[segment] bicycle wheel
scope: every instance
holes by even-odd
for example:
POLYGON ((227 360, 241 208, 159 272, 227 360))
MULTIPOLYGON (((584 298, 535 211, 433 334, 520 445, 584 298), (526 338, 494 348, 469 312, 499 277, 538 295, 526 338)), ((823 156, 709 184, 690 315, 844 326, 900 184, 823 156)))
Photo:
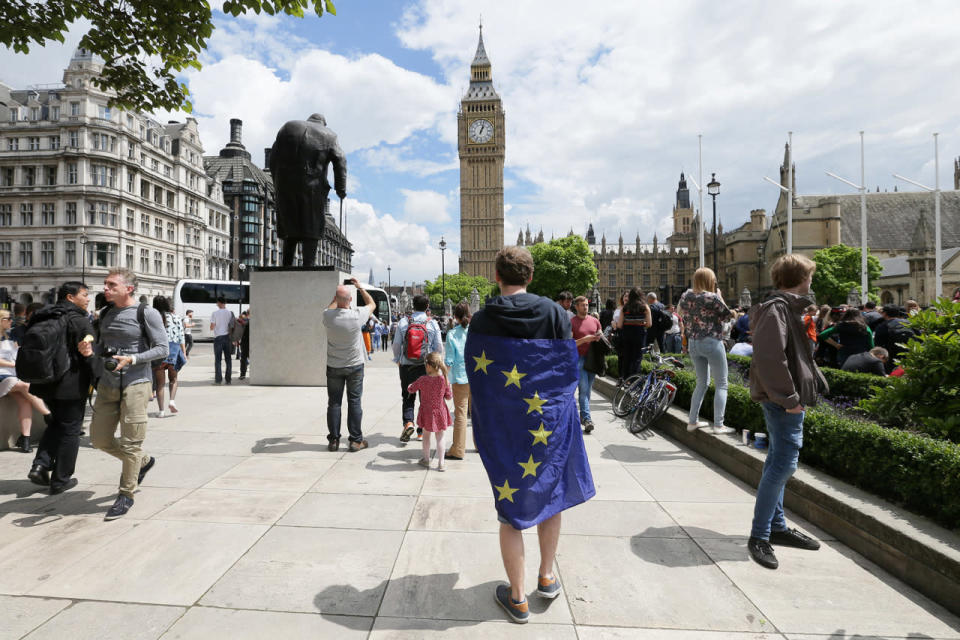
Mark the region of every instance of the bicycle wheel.
POLYGON ((644 378, 646 374, 634 374, 625 380, 617 390, 612 403, 612 410, 615 416, 620 417, 625 417, 633 410, 640 395, 642 378, 644 378))
POLYGON ((648 428, 665 412, 673 395, 668 391, 666 383, 662 380, 658 380, 655 387, 644 401, 639 404, 634 412, 628 425, 628 430, 632 433, 638 433, 648 428))

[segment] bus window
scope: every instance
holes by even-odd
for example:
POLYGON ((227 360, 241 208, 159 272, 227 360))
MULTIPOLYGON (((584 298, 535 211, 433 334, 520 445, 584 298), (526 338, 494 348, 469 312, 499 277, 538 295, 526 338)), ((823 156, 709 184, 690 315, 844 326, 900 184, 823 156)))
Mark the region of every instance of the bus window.
POLYGON ((216 286, 217 294, 224 297, 227 305, 242 303, 249 304, 249 285, 245 283, 242 287, 242 300, 240 297, 241 294, 240 283, 235 284, 219 283, 216 286))
POLYGON ((217 293, 216 289, 217 285, 211 282, 209 283, 185 283, 181 286, 180 293, 180 298, 183 303, 191 303, 198 304, 202 303, 213 304, 216 302, 217 293))

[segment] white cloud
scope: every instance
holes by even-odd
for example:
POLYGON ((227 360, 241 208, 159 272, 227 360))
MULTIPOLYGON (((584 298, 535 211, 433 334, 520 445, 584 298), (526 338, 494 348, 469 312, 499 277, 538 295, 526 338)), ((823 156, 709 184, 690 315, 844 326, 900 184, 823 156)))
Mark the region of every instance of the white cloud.
POLYGON ((453 151, 445 157, 439 156, 441 161, 431 158, 417 157, 410 144, 399 147, 381 146, 363 150, 358 154, 369 168, 408 173, 423 178, 459 168, 459 161, 453 151))
MULTIPOLYGON (((400 219, 389 213, 379 213, 371 204, 347 198, 345 202, 345 213, 348 238, 354 245, 355 252, 353 260, 354 273, 367 276, 372 267, 377 280, 387 281, 387 266, 391 267, 392 285, 403 284, 404 280, 409 284, 435 278, 441 271, 441 253, 435 242, 436 236, 424 226, 405 219, 400 219)), ((445 254, 446 268, 455 271, 458 257, 452 241, 445 254)))
MULTIPOLYGON (((868 183, 892 187, 892 171, 919 173, 930 156, 930 132, 940 130, 942 154, 960 154, 960 130, 953 105, 960 101, 960 86, 950 81, 960 60, 953 27, 960 18, 960 4, 938 0, 918 8, 893 1, 837 3, 819 1, 729 7, 703 2, 669 4, 624 0, 595 3, 587 10, 576 0, 531 0, 521 3, 491 3, 484 8, 484 42, 492 64, 494 84, 503 99, 507 122, 506 163, 514 175, 533 184, 537 192, 522 199, 506 194, 516 205, 511 213, 517 226, 543 227, 564 235, 571 226, 579 232, 591 219, 597 232, 645 240, 669 232, 669 218, 680 170, 697 171, 697 133, 704 134, 704 172, 716 171, 724 187, 717 208, 728 229, 747 219, 751 208, 773 208, 778 193, 760 180, 763 175, 776 175, 788 129, 795 131, 795 156, 801 193, 838 191, 822 170, 858 171, 857 130, 867 129, 868 183)), ((476 7, 452 0, 425 0, 410 8, 398 29, 405 45, 428 51, 443 69, 449 86, 465 86, 476 42, 476 7)))
POLYGON ((450 221, 449 209, 451 200, 446 195, 430 190, 420 190, 400 189, 401 193, 404 198, 403 211, 405 220, 412 222, 437 224, 450 221))

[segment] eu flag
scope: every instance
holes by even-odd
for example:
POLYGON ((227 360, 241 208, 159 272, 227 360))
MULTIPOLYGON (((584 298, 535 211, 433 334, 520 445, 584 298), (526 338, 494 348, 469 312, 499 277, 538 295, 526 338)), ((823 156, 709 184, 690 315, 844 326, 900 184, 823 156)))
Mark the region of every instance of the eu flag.
POLYGON ((575 394, 578 381, 577 352, 574 340, 505 338, 470 332, 464 352, 471 393, 473 436, 491 484, 497 512, 515 528, 526 529, 594 496, 595 490, 584 446, 575 394))

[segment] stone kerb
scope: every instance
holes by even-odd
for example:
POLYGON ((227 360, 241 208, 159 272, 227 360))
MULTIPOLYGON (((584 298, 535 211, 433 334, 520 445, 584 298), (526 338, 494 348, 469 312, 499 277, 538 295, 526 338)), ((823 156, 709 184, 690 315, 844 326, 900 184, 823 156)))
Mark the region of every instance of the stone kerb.
MULTIPOLYGON (((960 536, 920 516, 907 511, 815 469, 802 465, 787 484, 784 501, 787 508, 834 536, 845 544, 954 613, 960 614, 960 536)), ((687 412, 675 405, 653 426, 659 431, 698 453, 754 487, 758 485, 765 458, 764 454, 742 443, 735 436, 718 436, 699 430, 691 433, 686 430, 687 412)), ((594 389, 612 400, 617 384, 606 378, 597 378, 594 389)), ((750 522, 744 522, 745 536, 750 522)))

